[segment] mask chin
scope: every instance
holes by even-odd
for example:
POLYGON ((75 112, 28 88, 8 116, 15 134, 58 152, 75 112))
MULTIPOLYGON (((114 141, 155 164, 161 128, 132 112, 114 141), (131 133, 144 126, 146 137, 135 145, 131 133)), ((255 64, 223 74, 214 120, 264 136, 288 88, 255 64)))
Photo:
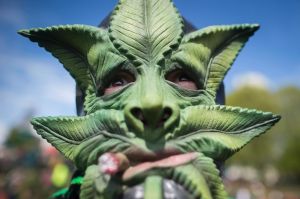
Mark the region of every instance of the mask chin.
MULTIPOLYGON (((164 199, 191 199, 192 197, 192 195, 180 185, 173 181, 174 180, 164 179, 163 181, 163 185, 164 199)), ((139 184, 129 188, 126 190, 121 198, 124 199, 143 199, 144 197, 144 191, 143 184, 139 184)))

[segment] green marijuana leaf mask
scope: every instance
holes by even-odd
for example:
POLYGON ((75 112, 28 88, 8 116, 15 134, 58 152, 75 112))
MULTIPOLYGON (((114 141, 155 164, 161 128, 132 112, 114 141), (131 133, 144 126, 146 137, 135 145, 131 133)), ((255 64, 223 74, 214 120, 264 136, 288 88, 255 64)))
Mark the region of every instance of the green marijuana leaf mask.
MULTIPOLYGON (((227 198, 215 162, 223 162, 255 137, 263 133, 279 120, 279 116, 264 112, 235 107, 215 105, 216 92, 239 52, 250 37, 258 29, 258 25, 245 25, 211 26, 183 36, 183 20, 170 0, 120 0, 111 17, 109 29, 105 29, 83 25, 67 25, 18 31, 20 34, 43 47, 59 60, 74 79, 85 95, 84 104, 85 117, 48 117, 34 118, 31 122, 38 133, 74 163, 81 173, 74 181, 80 184, 79 197, 83 199, 99 199, 124 198, 133 191, 142 195, 135 194, 129 197, 151 199, 186 198, 221 199, 227 198), (115 162, 120 166, 122 162, 127 162, 124 168, 108 174, 99 169, 108 160, 99 158, 108 152, 112 155, 118 154, 115 162), (171 197, 167 194, 182 193, 171 197), (168 190, 170 183, 173 190, 168 190)), ((56 195, 62 198, 75 198, 69 190, 56 195)))

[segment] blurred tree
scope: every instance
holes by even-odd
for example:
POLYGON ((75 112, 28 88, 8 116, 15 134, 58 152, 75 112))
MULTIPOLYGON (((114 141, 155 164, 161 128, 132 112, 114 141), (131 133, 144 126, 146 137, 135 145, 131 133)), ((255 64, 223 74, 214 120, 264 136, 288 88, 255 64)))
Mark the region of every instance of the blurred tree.
MULTIPOLYGON (((279 111, 279 107, 277 99, 275 99, 272 93, 265 89, 254 87, 247 87, 245 86, 235 91, 228 96, 226 100, 227 105, 244 107, 258 109, 258 110, 269 111, 276 113, 280 112, 279 111)), ((242 151, 236 154, 230 161, 234 163, 238 163, 244 165, 254 166, 257 167, 261 167, 271 162, 274 162, 273 143, 274 145, 274 132, 278 131, 275 128, 271 130, 273 131, 261 136, 260 139, 256 139, 251 143, 245 147, 242 151)))
POLYGON ((19 164, 22 164, 22 166, 31 167, 33 167, 38 166, 40 153, 39 146, 40 142, 38 138, 32 135, 31 131, 25 127, 19 126, 21 127, 16 127, 11 130, 4 144, 6 148, 12 151, 14 151, 15 155, 15 159, 19 161, 15 162, 17 165, 15 166, 20 166, 19 164))
POLYGON ((280 113, 283 117, 283 121, 279 127, 281 132, 281 140, 286 140, 285 145, 281 148, 282 154, 277 162, 277 165, 281 172, 286 175, 297 177, 300 182, 300 143, 299 145, 300 137, 300 89, 293 87, 288 87, 280 90, 275 95, 278 99, 280 103, 280 113))
POLYGON ((229 94, 226 101, 228 105, 260 109, 260 110, 269 111, 280 114, 282 116, 282 120, 277 125, 264 135, 254 141, 247 146, 240 152, 233 157, 229 162, 244 165, 250 165, 260 169, 261 170, 271 164, 275 166, 279 170, 282 175, 287 176, 287 175, 295 177, 300 183, 300 143, 299 145, 300 137, 300 89, 295 87, 289 87, 283 88, 274 93, 271 92, 265 89, 254 87, 243 87, 229 94))

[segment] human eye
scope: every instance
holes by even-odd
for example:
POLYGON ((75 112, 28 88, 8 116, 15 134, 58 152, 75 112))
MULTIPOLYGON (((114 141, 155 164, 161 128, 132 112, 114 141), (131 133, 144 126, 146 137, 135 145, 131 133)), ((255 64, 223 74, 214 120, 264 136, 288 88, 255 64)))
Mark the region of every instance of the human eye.
POLYGON ((125 71, 120 71, 115 75, 108 81, 106 85, 108 85, 103 88, 103 95, 106 95, 114 93, 121 89, 127 85, 135 81, 135 77, 129 72, 125 71))
POLYGON ((176 69, 172 71, 166 74, 168 75, 165 76, 166 80, 167 80, 175 84, 179 87, 184 89, 193 90, 198 90, 198 87, 196 81, 187 73, 181 69, 176 69))

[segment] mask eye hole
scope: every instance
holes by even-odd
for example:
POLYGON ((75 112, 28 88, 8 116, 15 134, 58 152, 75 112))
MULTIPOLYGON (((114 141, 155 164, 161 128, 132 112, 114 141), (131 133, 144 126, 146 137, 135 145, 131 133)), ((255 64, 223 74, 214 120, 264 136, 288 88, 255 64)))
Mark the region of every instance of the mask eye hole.
POLYGON ((130 73, 126 71, 121 71, 114 75, 114 76, 108 83, 106 87, 104 87, 103 92, 104 90, 103 94, 106 95, 114 93, 121 89, 127 85, 135 81, 135 80, 134 76, 130 73))
POLYGON ((179 87, 184 89, 193 90, 198 90, 198 88, 196 82, 186 73, 182 70, 178 69, 171 72, 166 75, 166 80, 167 80, 174 83, 175 84, 179 87))

